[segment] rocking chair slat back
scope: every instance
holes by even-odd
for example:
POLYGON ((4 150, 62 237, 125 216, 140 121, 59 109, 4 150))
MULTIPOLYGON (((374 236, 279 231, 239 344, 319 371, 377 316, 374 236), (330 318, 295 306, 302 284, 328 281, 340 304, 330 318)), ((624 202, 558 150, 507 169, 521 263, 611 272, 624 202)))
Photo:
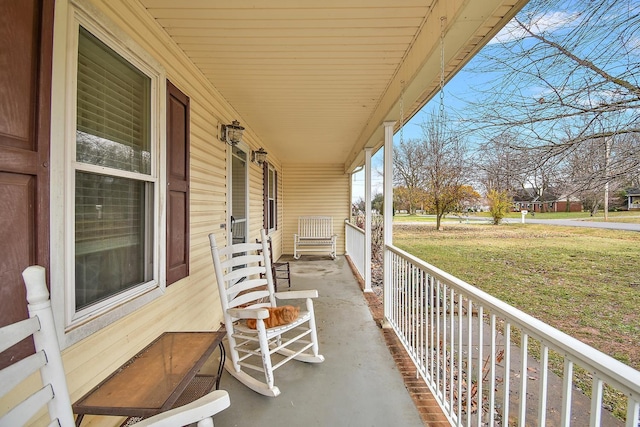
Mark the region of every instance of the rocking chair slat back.
POLYGON ((274 397, 281 393, 274 383, 273 371, 289 360, 295 359, 310 363, 321 363, 325 358, 318 353, 318 344, 312 298, 317 296, 317 291, 275 292, 274 281, 266 230, 261 230, 261 243, 252 243, 232 244, 223 248, 218 248, 214 234, 209 235, 214 268, 229 342, 229 356, 224 367, 229 373, 251 389, 265 395, 274 397), (270 314, 265 308, 276 307, 276 299, 286 300, 292 298, 304 299, 306 311, 301 309, 297 319, 285 324, 270 328, 266 328, 264 320, 270 314), (284 355, 284 359, 273 365, 270 358, 275 352, 284 355), (256 319, 255 329, 247 326, 246 319, 256 319), (254 371, 261 372, 264 376, 264 380, 258 379, 254 371), (300 338, 309 337, 306 341, 300 338), (247 368, 253 372, 248 374, 247 368))
MULTIPOLYGON (((238 282, 228 289, 228 294, 233 296, 229 300, 233 299, 238 295, 236 294, 245 293, 254 289, 262 290, 266 289, 266 279, 249 279, 249 280, 238 282)), ((261 298, 260 296, 255 298, 261 298)))
MULTIPOLYGON (((260 261, 261 257, 257 255, 239 255, 232 258, 228 258, 220 264, 225 268, 241 266, 248 264, 254 264, 260 261)), ((224 256, 224 254, 220 254, 224 256)))
POLYGON ((271 302, 267 303, 261 302, 269 298, 270 295, 268 291, 259 291, 240 295, 229 302, 229 308, 234 308, 239 307, 246 308, 267 307, 271 306, 271 302))
MULTIPOLYGON (((224 274, 224 280, 228 285, 230 289, 234 282, 241 278, 250 277, 264 273, 264 267, 255 266, 253 267, 247 267, 247 264, 244 263, 240 265, 234 265, 232 264, 236 268, 232 270, 229 268, 227 268, 227 273, 224 274)), ((262 279, 262 285, 267 285, 266 280, 262 279)), ((222 268, 225 268, 224 265, 220 264, 222 268)))

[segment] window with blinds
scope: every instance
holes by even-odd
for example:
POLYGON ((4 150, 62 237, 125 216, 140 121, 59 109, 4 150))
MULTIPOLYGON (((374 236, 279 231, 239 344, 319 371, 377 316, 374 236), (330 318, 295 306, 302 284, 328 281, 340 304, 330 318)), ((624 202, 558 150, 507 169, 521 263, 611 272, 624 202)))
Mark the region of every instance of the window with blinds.
POLYGON ((267 196, 267 208, 265 213, 268 217, 268 230, 273 230, 277 228, 277 173, 273 168, 269 166, 268 169, 268 178, 267 187, 268 191, 267 196))
POLYGON ((80 27, 78 44, 75 197, 75 295, 76 312, 152 279, 153 213, 152 147, 150 135, 151 123, 151 79, 85 29, 80 27))

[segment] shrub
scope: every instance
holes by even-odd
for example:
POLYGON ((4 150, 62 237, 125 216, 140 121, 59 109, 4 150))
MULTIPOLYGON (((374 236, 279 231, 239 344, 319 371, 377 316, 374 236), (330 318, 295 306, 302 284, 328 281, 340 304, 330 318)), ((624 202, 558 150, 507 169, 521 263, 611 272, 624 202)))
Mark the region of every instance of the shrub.
POLYGON ((500 224, 501 221, 506 215, 509 211, 512 205, 512 201, 507 191, 490 190, 487 196, 489 203, 489 211, 493 219, 493 224, 496 225, 500 224))

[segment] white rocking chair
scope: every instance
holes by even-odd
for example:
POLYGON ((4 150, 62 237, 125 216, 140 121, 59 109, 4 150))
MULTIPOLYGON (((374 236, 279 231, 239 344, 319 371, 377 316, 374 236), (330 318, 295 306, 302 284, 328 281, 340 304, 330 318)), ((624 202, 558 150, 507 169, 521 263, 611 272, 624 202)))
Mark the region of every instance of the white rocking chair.
MULTIPOLYGON (((10 365, 0 371, 0 397, 5 396, 34 373, 40 369, 43 387, 12 408, 0 417, 0 426, 4 427, 23 426, 44 407, 48 407, 50 426, 71 427, 75 426, 62 360, 56 334, 51 306, 45 280, 45 268, 38 266, 31 266, 24 269, 23 276, 27 289, 28 310, 30 318, 0 328, 0 353, 24 339, 32 335, 36 350, 34 354, 10 365)), ((134 426, 139 427, 167 427, 180 426, 196 423, 198 427, 213 427, 212 416, 231 405, 227 391, 216 390, 189 404, 165 412, 143 420, 134 426)))
POLYGON ((280 390, 274 383, 273 371, 293 359, 311 363, 322 363, 324 358, 319 352, 313 303, 312 299, 318 296, 317 290, 275 292, 267 236, 265 230, 261 230, 261 243, 241 243, 218 249, 213 233, 209 235, 214 267, 222 306, 229 345, 229 353, 231 357, 226 360, 225 367, 228 372, 249 388, 263 395, 274 397, 280 395, 280 390), (270 316, 266 307, 276 307, 276 300, 283 301, 292 299, 305 299, 306 307, 301 309, 298 319, 289 324, 267 329, 263 320, 270 316), (245 319, 257 319, 256 329, 247 328, 245 319), (249 374, 247 370, 264 373, 264 381, 249 374), (271 357, 276 353, 283 357, 277 359, 271 357))

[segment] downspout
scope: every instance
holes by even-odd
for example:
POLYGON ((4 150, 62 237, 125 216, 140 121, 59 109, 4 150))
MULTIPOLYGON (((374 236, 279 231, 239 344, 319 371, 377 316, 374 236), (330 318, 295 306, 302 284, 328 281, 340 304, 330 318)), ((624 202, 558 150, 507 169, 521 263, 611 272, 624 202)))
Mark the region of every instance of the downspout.
POLYGON ((384 223, 383 248, 384 257, 383 302, 384 315, 383 326, 388 327, 391 314, 391 292, 392 276, 391 253, 385 248, 393 244, 392 238, 393 232, 393 129, 396 121, 384 121, 384 128, 384 196, 384 215, 383 219, 384 223))

